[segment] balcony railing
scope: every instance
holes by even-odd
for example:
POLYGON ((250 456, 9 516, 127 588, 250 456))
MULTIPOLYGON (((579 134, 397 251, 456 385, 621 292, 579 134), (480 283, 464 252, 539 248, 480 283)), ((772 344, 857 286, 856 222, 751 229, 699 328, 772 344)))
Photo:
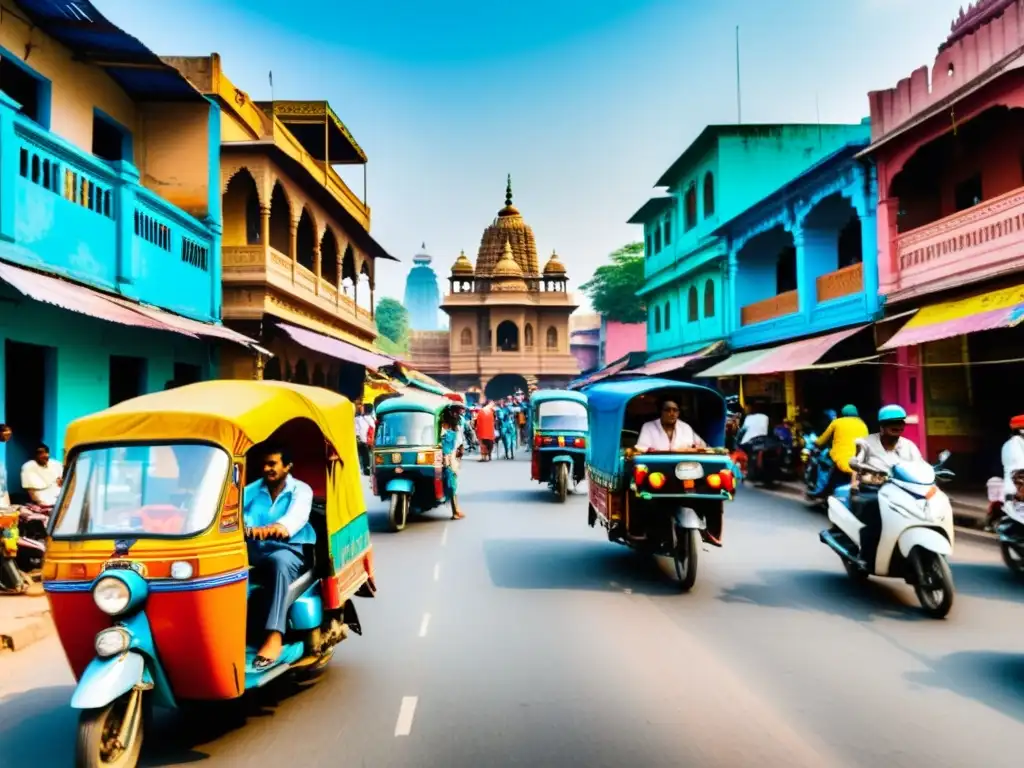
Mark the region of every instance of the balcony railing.
POLYGON ((1024 186, 900 235, 896 244, 897 263, 899 268, 901 288, 913 287, 914 284, 959 274, 973 273, 1008 259, 1019 258, 1019 245, 1024 233, 1024 186))
POLYGON ((741 325, 745 326, 754 324, 795 313, 799 310, 799 298, 798 291, 789 291, 772 297, 768 299, 741 307, 741 325))
POLYGON ((861 293, 863 289, 863 266, 859 263, 818 277, 816 283, 817 301, 820 303, 850 295, 861 293))
POLYGON ((14 231, 7 234, 36 258, 30 265, 199 319, 216 319, 219 313, 219 284, 212 232, 199 221, 138 183, 139 173, 130 163, 109 163, 84 152, 21 115, 13 113, 14 140, 12 150, 0 149, 0 162, 14 165, 13 174, 4 167, 0 178, 16 186, 0 194, 0 204, 6 209, 4 221, 13 210, 14 231))
POLYGON ((359 305, 342 289, 315 275, 311 270, 291 260, 288 256, 273 248, 260 245, 222 246, 222 256, 225 284, 261 282, 272 284, 297 299, 341 320, 353 323, 366 334, 376 334, 372 313, 359 305))

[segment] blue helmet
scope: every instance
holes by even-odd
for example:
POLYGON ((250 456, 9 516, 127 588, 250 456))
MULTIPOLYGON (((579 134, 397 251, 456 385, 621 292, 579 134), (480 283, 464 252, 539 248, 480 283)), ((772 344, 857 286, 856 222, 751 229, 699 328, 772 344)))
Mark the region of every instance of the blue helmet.
POLYGON ((842 417, 858 417, 859 415, 858 409, 853 405, 847 405, 842 408, 841 413, 842 417))
POLYGON ((881 408, 878 415, 878 421, 881 423, 897 421, 905 421, 907 418, 907 414, 904 408, 901 406, 893 404, 894 405, 887 405, 881 408))

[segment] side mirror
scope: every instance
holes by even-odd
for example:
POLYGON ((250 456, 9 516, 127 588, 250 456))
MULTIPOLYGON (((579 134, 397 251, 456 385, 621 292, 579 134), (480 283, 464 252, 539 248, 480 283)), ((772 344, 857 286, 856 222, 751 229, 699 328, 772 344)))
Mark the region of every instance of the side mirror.
POLYGON ((951 452, 948 450, 944 450, 939 454, 937 466, 941 467, 947 462, 951 455, 951 452))

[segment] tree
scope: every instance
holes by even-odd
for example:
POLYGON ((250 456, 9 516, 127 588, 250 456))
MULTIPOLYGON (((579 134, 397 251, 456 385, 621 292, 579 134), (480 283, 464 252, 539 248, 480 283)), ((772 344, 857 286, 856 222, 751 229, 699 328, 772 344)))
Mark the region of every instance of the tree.
POLYGON ((644 246, 642 242, 634 242, 620 248, 610 254, 608 263, 598 267, 592 278, 580 287, 588 296, 595 311, 610 320, 626 323, 643 323, 647 317, 646 302, 636 294, 644 286, 644 246))
POLYGON ((378 302, 375 314, 376 326, 379 334, 398 347, 403 349, 407 347, 409 331, 409 315, 407 309, 398 301, 389 297, 385 297, 378 302))

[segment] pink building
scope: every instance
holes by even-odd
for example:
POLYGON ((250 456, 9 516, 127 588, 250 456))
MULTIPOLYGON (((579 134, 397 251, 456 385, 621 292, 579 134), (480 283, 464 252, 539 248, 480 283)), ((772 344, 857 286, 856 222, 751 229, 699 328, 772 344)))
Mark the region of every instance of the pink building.
POLYGON ((1009 416, 1024 409, 1024 403, 1005 383, 1024 375, 1019 364, 1003 362, 1024 356, 1024 337, 1014 329, 1024 305, 1024 0, 981 0, 956 19, 931 68, 921 67, 893 88, 870 93, 872 143, 864 153, 877 164, 880 290, 886 301, 886 320, 879 324, 879 342, 883 351, 883 398, 903 405, 909 413, 908 433, 931 458, 946 447, 958 454, 958 471, 982 476, 998 467, 998 444, 1006 433, 1009 416))
POLYGON ((622 357, 629 353, 646 351, 647 337, 646 323, 636 323, 630 324, 607 320, 603 318, 601 328, 601 352, 600 356, 601 364, 605 365, 622 357))

